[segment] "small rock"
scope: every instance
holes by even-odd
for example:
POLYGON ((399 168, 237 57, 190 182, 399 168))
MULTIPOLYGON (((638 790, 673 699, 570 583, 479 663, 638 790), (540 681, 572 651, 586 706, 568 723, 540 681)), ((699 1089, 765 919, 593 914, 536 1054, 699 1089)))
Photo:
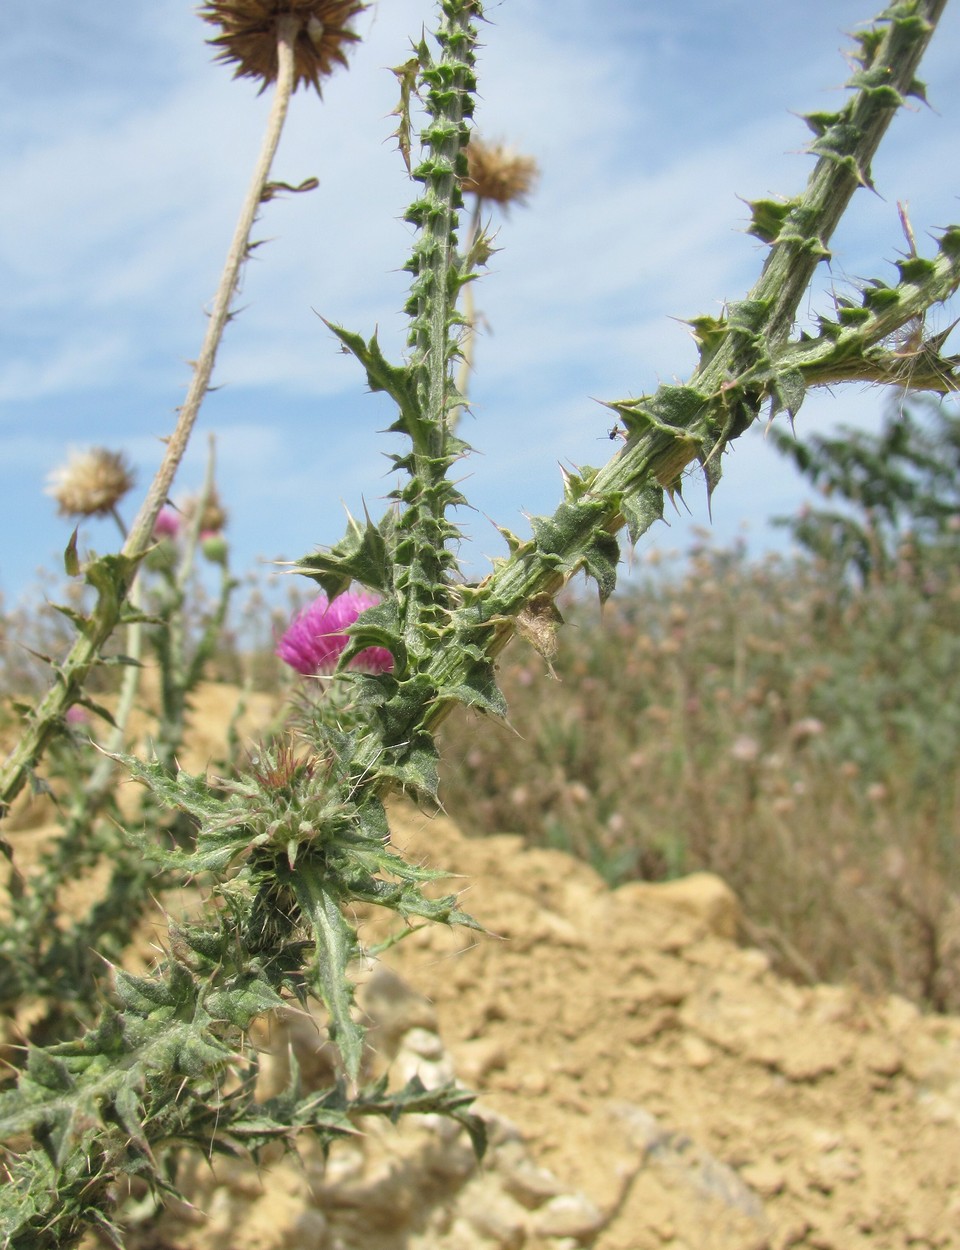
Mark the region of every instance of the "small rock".
POLYGON ((489 1250, 489 1243, 485 1237, 479 1233, 467 1219, 461 1217, 454 1221, 449 1232, 449 1244, 454 1245, 460 1250, 489 1250))
MULTIPOLYGON (((428 1160, 427 1169, 430 1175, 448 1181, 462 1182, 477 1170, 477 1160, 471 1144, 467 1141, 465 1133, 462 1139, 458 1138, 441 1142, 441 1148, 431 1152, 428 1160)), ((437 1116, 437 1120, 454 1126, 459 1131, 459 1126, 445 1117, 437 1116)))
POLYGON ((456 1065, 458 1074, 465 1084, 472 1087, 481 1084, 489 1073, 506 1068, 508 1057, 506 1049, 502 1043, 493 1039, 476 1038, 462 1043, 456 1050, 456 1065))
POLYGON ((581 1193, 560 1194, 551 1199, 536 1212, 533 1218, 533 1227, 540 1237, 571 1237, 582 1240, 595 1235, 605 1224, 605 1216, 598 1206, 581 1193))
POLYGON ((433 1090, 451 1082, 456 1074, 450 1056, 444 1055, 438 1060, 426 1059, 416 1053, 404 1049, 398 1052, 391 1070, 399 1084, 405 1084, 415 1077, 419 1078, 426 1090, 433 1090))
POLYGON ((524 1139, 522 1131, 516 1124, 507 1117, 495 1112, 481 1103, 475 1103, 471 1111, 483 1120, 486 1127, 489 1148, 501 1148, 509 1143, 515 1143, 522 1144, 524 1139))
POLYGON ((691 1067, 697 1069, 704 1069, 712 1062, 714 1055, 712 1048, 702 1039, 694 1035, 684 1035, 680 1044, 687 1064, 691 1067))
POLYGON ((492 1173, 463 1194, 459 1204, 460 1217, 467 1220, 474 1230, 497 1244, 500 1250, 519 1250, 526 1239, 527 1227, 526 1211, 508 1194, 503 1192, 492 1173))
POLYGON ((762 1197, 768 1198, 774 1196, 783 1191, 785 1187, 785 1177, 783 1171, 770 1162, 762 1161, 755 1164, 748 1165, 740 1170, 740 1175, 747 1185, 762 1197))
POLYGON ((774 1250, 792 1250, 793 1247, 801 1245, 805 1240, 812 1226, 806 1219, 802 1219, 792 1221, 780 1229, 773 1243, 774 1250))
POLYGON ((903 1062, 899 1049, 891 1043, 877 1037, 863 1038, 858 1048, 858 1055, 862 1063, 872 1072, 885 1077, 893 1077, 902 1070, 903 1062))
POLYGON ((737 936, 741 921, 740 904, 733 890, 719 877, 710 873, 700 872, 672 881, 655 884, 632 882, 616 890, 617 897, 627 899, 641 907, 647 903, 657 903, 692 917, 705 925, 708 931, 719 937, 734 940, 737 936))
POLYGON ((557 1177, 547 1169, 535 1166, 530 1160, 524 1159, 505 1172, 503 1182, 506 1190, 526 1208, 532 1210, 562 1193, 563 1186, 557 1177))
POLYGON ((401 1039, 400 1047, 417 1055, 430 1060, 438 1060, 444 1055, 444 1045, 439 1035, 434 1030, 430 1030, 420 1027, 415 1027, 408 1030, 401 1039))
POLYGON ((811 1082, 836 1071, 846 1059, 841 1049, 826 1040, 809 1039, 804 1043, 798 1042, 784 1049, 773 1058, 773 1065, 784 1077, 793 1082, 811 1082))
POLYGON ((371 1023, 380 1035, 388 1039, 395 1039, 417 1027, 433 1031, 437 1029, 437 1018, 435 1009, 428 999, 408 985, 401 977, 381 963, 376 966, 368 981, 360 988, 358 998, 371 1023))

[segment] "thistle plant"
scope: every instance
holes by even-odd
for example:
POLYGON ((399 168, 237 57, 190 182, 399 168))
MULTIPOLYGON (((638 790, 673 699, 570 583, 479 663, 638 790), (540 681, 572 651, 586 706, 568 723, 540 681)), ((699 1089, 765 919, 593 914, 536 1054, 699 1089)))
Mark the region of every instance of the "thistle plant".
MULTIPOLYGON (((86 695, 67 711, 61 733, 50 742, 44 786, 55 796, 61 832, 54 845, 44 853, 27 889, 12 896, 9 917, 0 923, 0 1003, 13 1015, 21 998, 43 997, 44 1011, 33 1011, 27 1037, 34 1043, 54 1035, 62 1040, 94 1017, 106 961, 121 958, 150 905, 151 894, 180 881, 169 876, 164 880, 125 833, 116 793, 118 766, 115 755, 128 747, 128 723, 140 693, 140 675, 152 659, 159 680, 153 748, 156 760, 170 772, 183 745, 188 708, 219 637, 235 585, 225 559, 219 560, 220 594, 205 616, 187 610, 195 582, 191 576, 202 524, 224 524, 225 514, 215 498, 212 451, 205 488, 194 504, 192 522, 174 525, 178 543, 171 541, 176 514, 169 508, 161 528, 167 535, 148 555, 146 571, 130 590, 129 607, 139 615, 126 626, 123 652, 103 661, 117 664, 123 674, 112 709, 86 695), (65 882, 98 872, 106 882, 83 912, 63 916, 61 898, 65 882), (94 744, 95 724, 106 725, 106 736, 94 744)), ((72 457, 53 477, 53 492, 63 512, 81 516, 112 513, 122 533, 127 531, 117 505, 133 482, 120 454, 99 449, 72 457)), ((179 813, 163 813, 147 792, 135 819, 161 836, 176 836, 179 813)))
MULTIPOLYGON (((147 976, 115 970, 113 997, 87 1031, 73 1040, 29 1049, 17 1086, 0 1097, 1 1130, 35 1145, 10 1154, 0 1227, 13 1248, 69 1245, 91 1224, 123 1244, 113 1209, 121 1178, 134 1175, 161 1196, 176 1188, 175 1145, 238 1154, 310 1130, 329 1143, 363 1115, 441 1111, 458 1119, 483 1144, 464 1090, 363 1086, 363 1032, 353 1000, 352 964, 363 948, 345 909, 356 902, 390 908, 404 924, 414 918, 478 927, 453 894, 438 899, 426 888, 440 873, 407 863, 391 846, 386 799, 402 792, 430 809, 437 805, 436 728, 457 705, 494 718, 507 715, 494 664, 516 632, 549 658, 556 644, 556 593, 577 573, 586 572, 606 600, 615 588, 622 530, 634 541, 662 515, 665 494, 680 491, 686 467, 698 462, 711 492, 718 485, 723 452, 765 409, 795 418, 808 388, 848 380, 884 380, 897 365, 892 339, 960 285, 960 226, 942 231, 934 257, 902 260, 897 284, 870 283, 810 333, 794 331, 799 307, 855 190, 870 185, 870 164, 888 124, 907 96, 923 96, 916 72, 945 0, 902 0, 858 37, 849 99, 840 111, 809 116, 815 165, 805 190, 788 200, 753 202, 751 232, 769 247, 754 289, 719 316, 691 320, 701 359, 689 380, 632 400, 611 400, 623 441, 606 466, 566 472, 563 498, 553 515, 533 518, 529 539, 502 530, 509 552, 478 585, 461 579, 454 550, 459 535, 450 511, 466 501, 453 478, 470 449, 451 427, 463 397, 454 382, 464 327, 462 295, 482 259, 476 247, 460 246, 460 217, 476 82, 474 64, 481 0, 441 0, 433 43, 422 37, 402 72, 399 138, 405 151, 412 135, 411 97, 416 87, 426 115, 412 176, 419 189, 405 216, 417 234, 406 268, 411 276, 407 359, 391 363, 373 338, 332 324, 331 331, 362 366, 369 387, 391 397, 403 450, 390 458, 400 480, 382 519, 351 520, 341 542, 296 564, 326 596, 325 614, 357 583, 376 599, 348 626, 334 681, 342 695, 318 698, 299 735, 267 746, 258 765, 215 780, 117 752, 129 774, 150 789, 159 808, 180 812, 190 833, 164 845, 150 827, 127 834, 159 871, 204 882, 209 902, 197 915, 171 920, 163 955, 147 976), (321 1003, 343 1067, 337 1085, 320 1093, 291 1088, 268 1103, 255 1102, 256 1055, 245 1038, 252 1021, 292 1001, 321 1003), (361 664, 371 650, 388 653, 390 664, 361 664)), ((279 23, 277 82, 292 82, 296 50, 327 36, 325 20, 304 0, 279 23)), ((224 26, 223 50, 265 78, 273 72, 272 56, 257 60, 240 44, 277 5, 207 5, 212 14, 236 10, 239 26, 224 26)), ((933 389, 956 389, 955 369, 930 339, 913 383, 933 389)), ((164 485, 134 525, 152 530, 168 487, 164 485)), ((121 602, 129 579, 125 571, 108 592, 121 602)), ((80 677, 75 665, 60 675, 71 693, 80 677)), ((294 624, 295 638, 306 630, 309 615, 294 624)))
MULTIPOLYGON (((29 712, 19 741, 0 774, 0 816, 6 811, 29 778, 67 710, 78 698, 108 639, 123 617, 138 568, 152 544, 156 522, 165 505, 210 384, 219 347, 226 328, 243 266, 256 244, 250 237, 261 205, 283 190, 310 190, 318 184, 310 178, 296 188, 271 182, 270 174, 294 90, 299 83, 311 84, 320 93, 321 79, 346 60, 346 50, 357 38, 349 22, 366 7, 355 0, 212 0, 201 9, 201 16, 222 32, 213 41, 222 60, 236 64, 236 75, 259 79, 262 89, 274 84, 273 101, 262 143, 232 238, 192 377, 164 456, 119 553, 88 562, 82 570, 85 581, 96 593, 96 603, 87 616, 77 619, 78 637, 66 658, 56 666, 57 679, 46 697, 29 712)), ((72 544, 65 553, 65 568, 71 577, 82 572, 72 544)), ((0 837, 0 851, 12 861, 9 845, 0 837)))

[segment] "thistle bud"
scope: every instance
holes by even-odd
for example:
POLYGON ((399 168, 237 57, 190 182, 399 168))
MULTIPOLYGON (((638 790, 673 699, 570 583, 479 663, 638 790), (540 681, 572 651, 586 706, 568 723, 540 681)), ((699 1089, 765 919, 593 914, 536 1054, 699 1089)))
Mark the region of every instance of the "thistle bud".
POLYGON ((206 559, 212 563, 225 567, 228 554, 228 543, 222 533, 218 532, 201 533, 200 540, 201 549, 206 559))

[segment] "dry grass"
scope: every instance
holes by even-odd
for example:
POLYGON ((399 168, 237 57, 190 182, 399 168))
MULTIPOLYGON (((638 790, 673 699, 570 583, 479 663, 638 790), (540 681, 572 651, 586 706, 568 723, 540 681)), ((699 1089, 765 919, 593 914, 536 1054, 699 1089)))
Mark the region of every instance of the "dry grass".
POLYGON ((960 582, 900 577, 863 590, 845 588, 812 564, 750 563, 740 554, 701 547, 678 580, 656 579, 613 600, 601 615, 594 605, 570 602, 554 681, 537 654, 517 643, 504 659, 501 673, 515 733, 461 715, 445 730, 443 799, 449 811, 473 834, 508 830, 586 858, 613 884, 634 878, 664 878, 702 867, 720 873, 739 892, 749 919, 748 939, 766 946, 781 969, 802 980, 852 978, 871 990, 894 989, 937 1009, 960 1010, 960 868, 957 835, 960 800, 960 582))

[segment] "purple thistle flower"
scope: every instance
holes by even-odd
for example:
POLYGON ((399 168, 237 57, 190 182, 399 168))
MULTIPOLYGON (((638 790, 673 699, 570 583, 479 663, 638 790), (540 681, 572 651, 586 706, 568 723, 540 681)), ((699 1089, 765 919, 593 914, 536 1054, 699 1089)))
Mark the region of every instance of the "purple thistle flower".
MULTIPOLYGON (((276 654, 286 663, 304 675, 333 671, 349 640, 345 631, 361 613, 380 602, 374 595, 361 591, 340 594, 331 604, 323 593, 310 605, 295 616, 276 647, 276 654)), ((372 672, 389 671, 393 666, 393 657, 387 649, 372 646, 362 651, 350 662, 350 666, 372 672)))
POLYGON ((178 513, 171 507, 165 506, 160 511, 154 524, 153 534, 157 539, 168 538, 175 538, 180 530, 180 519, 178 513))

